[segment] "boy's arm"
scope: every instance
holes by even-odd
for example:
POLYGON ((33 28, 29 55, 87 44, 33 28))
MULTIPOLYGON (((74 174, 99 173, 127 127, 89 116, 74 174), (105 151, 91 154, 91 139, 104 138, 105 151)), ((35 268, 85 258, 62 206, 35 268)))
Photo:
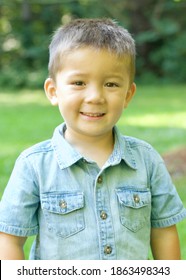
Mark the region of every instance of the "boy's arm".
POLYGON ((164 228, 152 228, 151 231, 151 248, 153 256, 155 260, 180 260, 181 258, 180 248, 179 239, 176 227, 175 225, 172 226, 164 228))
POLYGON ((23 247, 27 237, 20 237, 12 235, 7 234, 2 232, 0 232, 0 259, 3 260, 24 260, 24 254, 23 247))

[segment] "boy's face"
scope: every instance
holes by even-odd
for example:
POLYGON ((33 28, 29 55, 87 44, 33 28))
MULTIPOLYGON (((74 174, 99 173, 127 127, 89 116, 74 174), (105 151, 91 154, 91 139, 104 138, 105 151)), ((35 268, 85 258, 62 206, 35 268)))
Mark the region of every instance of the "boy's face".
POLYGON ((129 59, 125 57, 121 59, 105 50, 97 51, 88 47, 85 47, 71 52, 64 57, 62 69, 56 74, 56 83, 51 79, 47 79, 45 83, 45 90, 48 97, 53 105, 58 105, 62 116, 66 122, 67 132, 70 137, 98 137, 108 137, 112 132, 113 127, 117 122, 121 115, 123 110, 127 106, 134 94, 136 88, 134 83, 130 85, 129 68, 129 59))

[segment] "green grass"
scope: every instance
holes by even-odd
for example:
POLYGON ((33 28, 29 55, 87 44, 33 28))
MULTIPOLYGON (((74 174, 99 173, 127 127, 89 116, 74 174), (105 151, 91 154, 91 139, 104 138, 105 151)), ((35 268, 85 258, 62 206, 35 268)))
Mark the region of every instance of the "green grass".
POLYGON ((186 139, 186 112, 185 108, 186 96, 186 86, 169 86, 152 87, 148 86, 140 87, 137 91, 136 95, 121 119, 119 123, 120 128, 124 133, 128 134, 144 139, 149 142, 161 153, 186 145, 185 141, 186 139))
MULTIPOLYGON (((118 124, 120 129, 124 134, 134 136, 145 140, 152 144, 161 154, 182 147, 186 146, 186 112, 185 108, 186 100, 186 85, 172 86, 139 86, 137 93, 127 110, 125 110, 118 124)), ((8 180, 16 158, 22 150, 36 143, 51 137, 54 129, 62 120, 57 108, 51 106, 45 97, 43 91, 33 91, 24 90, 17 92, 0 92, 0 186, 0 198, 8 180)), ((186 221, 178 223, 178 228, 180 237, 180 241, 182 249, 182 258, 186 260, 186 246, 185 235, 186 221)), ((175 181, 178 191, 185 206, 186 206, 186 191, 185 187, 186 181, 186 176, 175 181)), ((25 247, 26 257, 28 257, 29 249, 33 238, 29 238, 25 247)))

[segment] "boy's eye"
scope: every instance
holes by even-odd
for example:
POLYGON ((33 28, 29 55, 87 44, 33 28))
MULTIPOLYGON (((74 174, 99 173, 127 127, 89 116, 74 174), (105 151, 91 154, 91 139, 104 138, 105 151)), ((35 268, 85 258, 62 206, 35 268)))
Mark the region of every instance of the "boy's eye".
POLYGON ((105 86, 108 87, 118 87, 118 84, 113 82, 108 82, 108 84, 107 82, 105 86))
POLYGON ((82 81, 77 81, 72 83, 74 84, 72 85, 81 86, 85 86, 85 83, 82 81))

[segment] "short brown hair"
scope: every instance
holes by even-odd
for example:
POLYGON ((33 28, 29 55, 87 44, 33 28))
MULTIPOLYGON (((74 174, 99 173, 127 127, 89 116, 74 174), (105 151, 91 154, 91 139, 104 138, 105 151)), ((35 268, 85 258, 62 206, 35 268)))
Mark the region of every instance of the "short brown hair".
POLYGON ((105 49, 119 56, 129 55, 130 61, 130 78, 132 82, 135 74, 135 57, 136 53, 135 48, 135 44, 134 40, 128 31, 122 27, 116 24, 116 22, 110 19, 76 19, 65 25, 58 28, 54 34, 51 43, 49 47, 49 55, 50 53, 48 69, 50 77, 54 79, 57 72, 60 71, 62 65, 61 60, 62 56, 67 52, 81 47, 90 46, 98 50, 105 49))

